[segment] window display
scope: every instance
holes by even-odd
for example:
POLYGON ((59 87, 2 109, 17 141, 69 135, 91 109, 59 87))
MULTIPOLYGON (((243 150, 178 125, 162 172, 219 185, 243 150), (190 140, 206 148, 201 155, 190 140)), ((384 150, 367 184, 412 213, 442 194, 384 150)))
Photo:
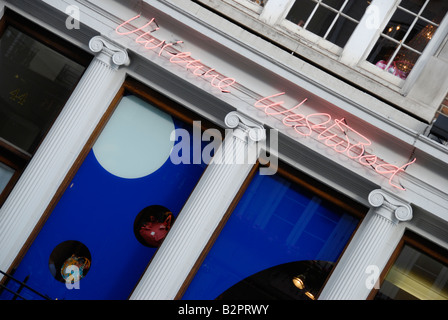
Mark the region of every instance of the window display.
POLYGON ((386 277, 374 299, 376 300, 448 300, 448 266, 440 261, 430 256, 410 245, 405 245, 399 255, 393 266, 388 272, 386 277))
MULTIPOLYGON (((79 300, 123 300, 127 299, 168 232, 206 167, 206 163, 174 164, 169 157, 173 147, 172 130, 179 129, 192 133, 192 124, 182 121, 131 93, 123 97, 83 162, 13 275, 20 280, 27 278, 29 285, 54 299, 79 300), (80 281, 74 281, 77 275, 80 281), (72 273, 73 269, 79 273, 72 273), (50 271, 48 266, 50 258, 50 271)), ((190 144, 200 148, 202 142, 191 138, 190 144)), ((7 299, 8 293, 3 291, 0 298, 7 299)))
POLYGON ((265 176, 257 174, 251 182, 198 271, 184 295, 182 299, 202 299, 206 300, 219 299, 315 299, 328 275, 358 224, 359 219, 351 215, 324 198, 289 180, 280 174, 265 176), (301 288, 297 287, 297 279, 303 279, 305 285, 301 288))

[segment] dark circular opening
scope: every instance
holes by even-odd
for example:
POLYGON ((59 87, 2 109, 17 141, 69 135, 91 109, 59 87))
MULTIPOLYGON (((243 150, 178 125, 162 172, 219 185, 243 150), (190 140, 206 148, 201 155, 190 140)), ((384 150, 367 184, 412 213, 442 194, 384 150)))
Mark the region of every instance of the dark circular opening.
POLYGON ((49 259, 49 268, 52 275, 59 281, 65 283, 68 281, 78 281, 87 275, 91 265, 91 255, 89 249, 81 242, 74 240, 69 240, 61 243, 54 248, 49 259), (79 272, 75 274, 75 270, 79 272))
POLYGON ((159 247, 171 228, 174 221, 174 217, 171 211, 166 208, 166 207, 158 205, 153 205, 145 208, 138 214, 134 222, 134 234, 138 241, 145 246, 150 247, 159 247))

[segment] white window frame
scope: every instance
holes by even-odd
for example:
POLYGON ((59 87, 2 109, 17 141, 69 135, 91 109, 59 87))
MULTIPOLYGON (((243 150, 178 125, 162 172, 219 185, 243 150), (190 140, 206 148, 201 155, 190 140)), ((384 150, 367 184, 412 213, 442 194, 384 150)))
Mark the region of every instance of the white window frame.
MULTIPOLYGON (((443 19, 433 37, 421 54, 409 76, 405 80, 390 74, 366 60, 388 22, 392 16, 396 11, 401 0, 372 0, 371 4, 367 9, 345 46, 342 48, 304 29, 285 19, 295 2, 301 0, 269 0, 263 9, 259 18, 265 23, 270 25, 285 33, 297 35, 297 38, 304 38, 308 43, 306 44, 323 53, 329 55, 344 64, 355 69, 359 72, 380 82, 384 85, 404 95, 406 95, 410 90, 432 55, 434 55, 437 49, 441 44, 445 36, 448 32, 448 13, 443 19)), ((232 0, 235 2, 240 2, 245 0, 232 0)))
MULTIPOLYGON (((383 11, 380 15, 383 19, 383 20, 375 32, 371 32, 370 37, 371 41, 362 54, 359 49, 355 51, 355 43, 363 43, 355 38, 362 36, 366 37, 370 35, 364 31, 362 35, 357 33, 353 39, 353 45, 349 48, 344 48, 348 50, 348 55, 357 52, 358 56, 358 60, 356 64, 359 68, 386 81, 390 84, 396 87, 397 91, 404 95, 407 95, 428 61, 432 55, 433 56, 443 40, 448 31, 448 13, 444 17, 432 38, 424 49, 411 72, 406 79, 401 79, 398 77, 390 74, 367 61, 367 58, 380 36, 383 30, 393 15, 396 11, 401 0, 396 0, 390 8, 385 7, 387 0, 373 0, 372 4, 377 3, 377 8, 381 8, 383 11), (386 15, 385 13, 385 9, 389 9, 386 15)), ((366 13, 364 23, 362 24, 364 28, 369 24, 368 20, 373 18, 366 13)), ((344 62, 348 62, 350 65, 350 61, 345 61, 341 59, 344 62)), ((352 62, 357 60, 352 58, 352 62)))
POLYGON ((316 0, 320 2, 318 2, 305 23, 304 27, 300 27, 285 18, 287 14, 295 2, 293 0, 290 4, 287 11, 279 25, 283 28, 290 32, 292 32, 309 40, 316 44, 319 47, 330 52, 335 55, 340 56, 345 49, 325 39, 331 31, 331 29, 337 21, 341 16, 354 22, 359 25, 360 21, 357 21, 353 18, 343 13, 342 12, 349 0, 345 0, 340 9, 338 10, 320 1, 322 0, 316 0), (333 12, 337 14, 336 15, 331 24, 324 37, 321 37, 311 32, 306 29, 307 25, 310 21, 316 12, 320 7, 324 7, 333 12))

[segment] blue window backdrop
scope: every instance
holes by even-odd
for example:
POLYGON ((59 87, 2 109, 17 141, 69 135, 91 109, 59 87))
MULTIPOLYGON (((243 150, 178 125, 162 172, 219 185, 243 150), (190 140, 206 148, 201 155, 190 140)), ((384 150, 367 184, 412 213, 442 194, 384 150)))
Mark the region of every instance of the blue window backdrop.
MULTIPOLYGON (((28 285, 53 299, 102 299, 106 300, 127 299, 158 248, 144 245, 137 237, 134 230, 136 219, 143 210, 148 207, 165 208, 176 217, 192 191, 205 168, 205 164, 175 164, 169 159, 175 143, 170 137, 174 129, 181 128, 191 132, 192 126, 174 118, 135 96, 130 95, 123 97, 101 134, 23 259, 13 276, 22 281, 26 279, 28 285), (89 259, 90 267, 79 282, 79 289, 73 285, 70 290, 60 276, 62 261, 70 257, 72 253, 89 259)), ((34 299, 39 297, 24 289, 20 293, 26 298, 34 299)), ((11 299, 12 295, 5 291, 1 294, 0 299, 11 299)), ((17 285, 10 281, 8 288, 17 289, 17 285)), ((190 141, 191 148, 202 145, 190 141)))
POLYGON ((234 210, 183 296, 184 300, 238 299, 264 298, 268 299, 273 297, 289 299, 294 298, 294 294, 289 294, 285 291, 298 291, 293 284, 293 277, 310 269, 323 273, 326 277, 343 250, 359 222, 358 218, 346 212, 327 200, 288 180, 279 174, 272 176, 256 174, 234 210), (262 285, 266 294, 256 294, 262 285), (269 288, 268 282, 278 282, 269 288), (273 291, 280 291, 284 292, 278 295, 273 291))

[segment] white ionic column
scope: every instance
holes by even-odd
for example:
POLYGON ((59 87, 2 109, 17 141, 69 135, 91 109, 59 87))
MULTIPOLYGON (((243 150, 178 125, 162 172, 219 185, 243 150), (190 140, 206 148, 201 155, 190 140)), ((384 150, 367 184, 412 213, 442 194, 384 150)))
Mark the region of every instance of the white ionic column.
POLYGON ((132 300, 170 300, 174 299, 209 240, 228 209, 257 160, 258 154, 257 142, 265 138, 265 132, 262 126, 235 112, 231 112, 225 119, 226 125, 234 129, 231 134, 227 134, 223 143, 212 160, 180 213, 168 235, 157 252, 130 298, 132 300), (249 158, 243 159, 244 154, 249 158))
POLYGON ((49 132, 30 162, 6 201, 0 209, 0 269, 6 272, 25 243, 72 166, 124 81, 125 75, 124 70, 118 70, 119 66, 128 64, 129 60, 127 52, 102 37, 93 37, 90 42, 90 49, 97 54, 89 66, 49 132))
POLYGON ((337 265, 330 278, 319 297, 320 300, 365 300, 375 285, 379 285, 377 281, 380 274, 400 240, 404 232, 404 226, 401 222, 412 220, 412 207, 407 203, 401 200, 389 193, 383 190, 374 190, 369 195, 368 200, 372 207, 364 219, 349 245, 337 265))

